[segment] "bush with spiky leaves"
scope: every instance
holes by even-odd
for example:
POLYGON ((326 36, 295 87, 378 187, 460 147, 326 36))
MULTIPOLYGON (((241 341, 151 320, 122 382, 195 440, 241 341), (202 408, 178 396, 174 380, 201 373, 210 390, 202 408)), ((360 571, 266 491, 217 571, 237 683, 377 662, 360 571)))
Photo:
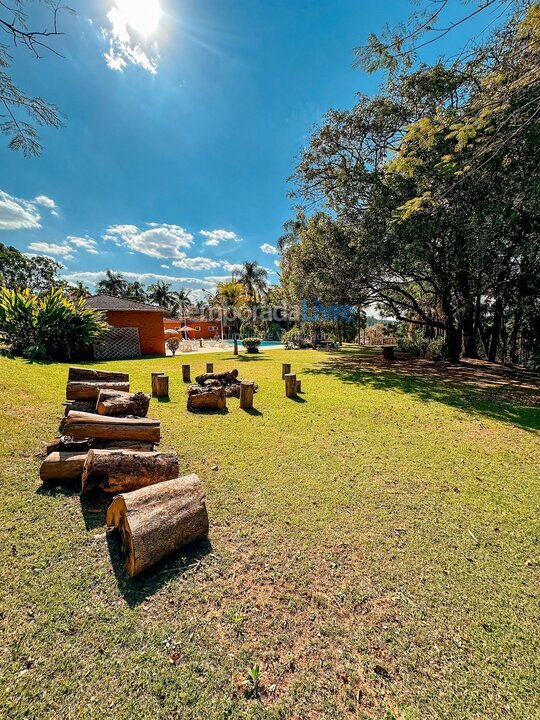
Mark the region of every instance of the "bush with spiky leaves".
POLYGON ((13 353, 34 359, 72 360, 85 354, 90 346, 96 343, 107 330, 107 325, 102 314, 86 306, 83 298, 77 299, 66 297, 62 289, 54 289, 43 296, 34 295, 29 289, 15 290, 0 287, 0 334, 13 353))

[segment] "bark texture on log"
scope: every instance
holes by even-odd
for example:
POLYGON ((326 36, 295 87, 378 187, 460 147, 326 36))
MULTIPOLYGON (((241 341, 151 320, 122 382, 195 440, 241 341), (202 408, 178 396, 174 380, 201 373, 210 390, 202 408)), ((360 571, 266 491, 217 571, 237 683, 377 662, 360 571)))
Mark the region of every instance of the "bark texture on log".
POLYGON ((127 415, 131 415, 139 417, 146 417, 148 411, 151 395, 141 392, 134 393, 134 394, 111 390, 100 390, 97 400, 96 410, 98 414, 108 416, 127 415))
POLYGON ((234 370, 215 373, 208 373, 202 374, 196 377, 196 381, 200 386, 204 386, 208 381, 218 381, 222 385, 226 385, 239 382, 238 379, 238 369, 232 369, 234 370))
POLYGON ((290 373, 285 375, 285 393, 288 398, 297 397, 297 382, 296 375, 290 373))
POLYGON ((43 483, 49 485, 80 480, 83 472, 83 467, 87 457, 87 452, 76 452, 54 451, 47 455, 40 468, 40 478, 43 483))
POLYGON ((156 397, 169 397, 169 376, 165 375, 158 375, 155 380, 156 388, 155 393, 156 397))
POLYGON ((188 390, 187 410, 210 410, 214 409, 221 410, 226 408, 226 399, 225 388, 221 386, 206 386, 192 385, 188 390))
POLYGON ((242 381, 240 384, 240 408, 245 409, 249 409, 253 408, 254 388, 254 383, 250 381, 242 381))
MULTIPOLYGON (((240 398, 240 386, 242 381, 240 381, 235 383, 231 384, 225 386, 225 393, 227 398, 231 397, 240 398)), ((259 388, 257 384, 253 383, 254 392, 257 393, 259 388)), ((251 381, 246 381, 249 382, 251 381)))
POLYGON ((77 439, 89 438, 96 438, 108 440, 135 440, 156 443, 160 441, 160 421, 147 418, 129 418, 111 417, 88 413, 72 411, 63 420, 61 431, 72 436, 77 439))
POLYGON ((82 472, 82 493, 88 492, 94 489, 98 489, 106 493, 130 492, 151 485, 178 477, 179 471, 177 452, 136 452, 131 450, 115 449, 92 449, 88 453, 82 472))
POLYGON ((291 364, 289 363, 283 363, 282 366, 282 379, 285 379, 285 375, 291 373, 291 364))
POLYGON ((171 553, 190 543, 208 537, 209 523, 203 487, 197 475, 192 474, 147 487, 115 497, 107 512, 106 524, 120 531, 122 538, 122 548, 127 572, 132 577, 149 568, 171 553))
POLYGON ((214 364, 212 363, 207 363, 206 366, 206 372, 207 374, 211 374, 214 373, 214 364))
POLYGON ((66 400, 89 400, 97 398, 98 394, 101 389, 113 390, 129 392, 130 387, 128 382, 100 382, 79 381, 75 382, 68 382, 66 389, 66 400))
POLYGON ((67 435, 63 435, 53 440, 44 443, 44 451, 45 457, 52 452, 70 452, 87 453, 89 449, 128 449, 143 452, 150 452, 154 450, 154 443, 134 440, 110 440, 90 438, 76 439, 67 435))
POLYGON ((156 378, 159 376, 163 375, 165 373, 159 372, 154 372, 152 373, 151 374, 151 389, 152 395, 155 395, 156 391, 156 378))
POLYGON ((297 394, 302 392, 302 389, 301 380, 297 379, 296 384, 296 390, 297 394))
POLYGON ((64 414, 67 415, 70 410, 73 410, 85 412, 96 412, 96 400, 79 400, 77 401, 72 401, 64 403, 65 409, 64 414))
POLYGON ((182 364, 182 378, 184 383, 190 383, 191 381, 191 372, 190 365, 186 364, 182 364))
POLYGON ((98 370, 88 368, 74 367, 70 367, 68 373, 68 382, 129 382, 129 373, 98 370))

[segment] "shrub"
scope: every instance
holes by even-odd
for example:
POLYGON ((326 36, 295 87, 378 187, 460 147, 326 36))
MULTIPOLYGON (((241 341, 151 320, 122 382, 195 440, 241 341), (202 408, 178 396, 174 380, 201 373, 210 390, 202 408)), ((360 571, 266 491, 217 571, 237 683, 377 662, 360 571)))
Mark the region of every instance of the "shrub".
POLYGON ((172 353, 174 357, 176 352, 180 346, 180 341, 178 338, 172 337, 166 341, 167 348, 172 352, 172 353))
POLYGON ((307 338, 300 329, 296 327, 283 333, 281 340, 285 347, 285 349, 293 349, 308 348, 312 346, 311 340, 307 338))
POLYGON ((246 349, 248 353, 258 353, 260 344, 262 339, 255 337, 243 338, 242 343, 246 349))
POLYGON ((85 306, 84 299, 74 299, 64 296, 62 289, 52 290, 42 297, 34 295, 29 289, 19 290, 10 290, 0 287, 0 332, 10 346, 13 353, 35 359, 71 360, 84 354, 90 346, 97 342, 107 330, 107 325, 102 314, 85 306))
POLYGON ((442 335, 431 340, 427 344, 427 351, 426 355, 430 358, 435 361, 440 361, 445 359, 448 357, 447 346, 445 339, 442 335))

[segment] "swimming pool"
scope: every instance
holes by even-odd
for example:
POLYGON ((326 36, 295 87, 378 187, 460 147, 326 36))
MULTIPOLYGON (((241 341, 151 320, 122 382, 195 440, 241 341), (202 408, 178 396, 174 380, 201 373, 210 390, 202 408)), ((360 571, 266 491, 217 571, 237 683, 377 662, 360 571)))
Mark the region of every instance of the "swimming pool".
MULTIPOLYGON (((279 341, 261 341, 259 348, 275 349, 283 347, 283 344, 279 341)), ((243 349, 242 342, 240 339, 238 343, 240 349, 243 349)), ((229 346, 233 348, 234 344, 232 341, 229 341, 229 346)))

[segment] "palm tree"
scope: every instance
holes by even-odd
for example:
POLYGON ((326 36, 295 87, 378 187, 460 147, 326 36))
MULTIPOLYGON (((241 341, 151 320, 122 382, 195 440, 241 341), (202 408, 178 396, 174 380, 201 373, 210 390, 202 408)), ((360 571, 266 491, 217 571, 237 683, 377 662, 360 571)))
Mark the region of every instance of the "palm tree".
POLYGON ((145 302, 146 298, 146 292, 144 284, 138 281, 136 281, 127 283, 124 296, 128 299, 135 301, 141 302, 145 302))
POLYGON ((76 299, 83 298, 83 299, 89 297, 91 293, 86 285, 82 281, 78 281, 73 285, 68 287, 68 291, 71 296, 76 299))
POLYGON ((123 297, 127 286, 127 284, 121 273, 115 273, 108 269, 106 272, 106 277, 98 282, 96 288, 98 294, 104 294, 119 297, 123 297))
MULTIPOLYGON (((232 281, 217 283, 215 298, 218 304, 224 309, 238 309, 245 305, 247 300, 243 285, 235 280, 230 280, 232 281)), ((236 335, 240 323, 239 318, 235 318, 232 322, 232 326, 236 335)), ((223 313, 222 315, 222 323, 223 321, 223 313)))
POLYGON ((178 306, 177 293, 170 290, 172 284, 157 280, 157 283, 148 287, 148 299, 154 304, 174 314, 178 311, 178 306))
POLYGON ((177 307, 181 310, 182 314, 185 314, 185 311, 190 308, 192 304, 189 295, 190 295, 190 291, 182 287, 178 292, 174 293, 176 299, 176 303, 177 307))
POLYGON ((266 294, 268 286, 267 279, 268 275, 268 271, 262 267, 255 261, 252 262, 244 261, 243 265, 238 277, 238 282, 243 286, 245 294, 250 302, 255 303, 261 301, 262 297, 266 294))

